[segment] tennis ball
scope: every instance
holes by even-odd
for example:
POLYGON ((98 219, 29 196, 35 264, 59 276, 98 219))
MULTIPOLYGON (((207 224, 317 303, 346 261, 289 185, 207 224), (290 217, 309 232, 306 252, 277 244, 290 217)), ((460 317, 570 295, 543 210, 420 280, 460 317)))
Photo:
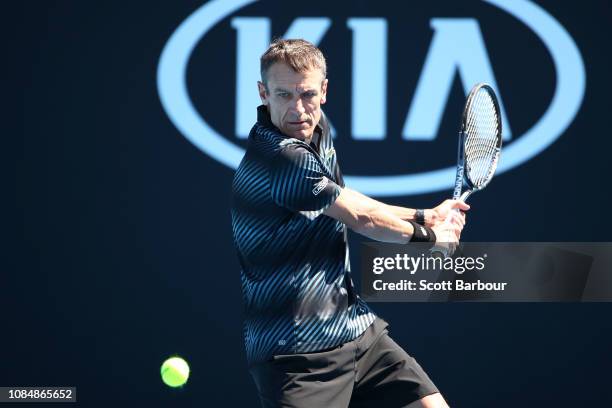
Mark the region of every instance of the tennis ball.
POLYGON ((161 375, 163 382, 167 385, 171 387, 179 387, 183 385, 187 382, 189 376, 190 370, 189 366, 185 360, 179 357, 172 357, 163 362, 161 369, 161 375))

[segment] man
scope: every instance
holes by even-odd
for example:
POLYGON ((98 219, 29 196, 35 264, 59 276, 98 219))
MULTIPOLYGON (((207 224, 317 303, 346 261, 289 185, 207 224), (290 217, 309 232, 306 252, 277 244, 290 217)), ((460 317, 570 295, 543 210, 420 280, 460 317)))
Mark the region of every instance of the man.
POLYGON ((463 214, 452 209, 468 210, 468 206, 461 202, 448 200, 432 210, 421 211, 386 205, 345 187, 338 165, 327 121, 321 109, 327 98, 326 62, 320 50, 304 40, 276 40, 261 58, 261 81, 258 86, 262 104, 258 109, 257 122, 251 130, 247 150, 233 181, 232 223, 235 243, 242 270, 241 277, 245 306, 244 335, 249 366, 264 407, 391 407, 447 407, 437 389, 419 365, 388 336, 387 323, 376 315, 356 293, 351 279, 346 234, 346 227, 375 240, 397 243, 424 241, 452 250, 457 242, 465 220, 463 214), (434 241, 441 236, 447 243, 434 241), (424 226, 414 223, 418 219, 424 226))

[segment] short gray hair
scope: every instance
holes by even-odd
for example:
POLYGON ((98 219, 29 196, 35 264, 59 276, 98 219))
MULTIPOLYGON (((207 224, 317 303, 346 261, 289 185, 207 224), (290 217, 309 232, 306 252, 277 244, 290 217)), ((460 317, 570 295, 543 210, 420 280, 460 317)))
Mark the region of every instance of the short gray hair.
POLYGON ((270 67, 277 62, 281 62, 286 64, 296 72, 301 73, 314 69, 319 69, 325 79, 327 71, 326 61, 322 52, 314 44, 302 39, 275 39, 260 59, 261 78, 267 90, 267 72, 270 67))

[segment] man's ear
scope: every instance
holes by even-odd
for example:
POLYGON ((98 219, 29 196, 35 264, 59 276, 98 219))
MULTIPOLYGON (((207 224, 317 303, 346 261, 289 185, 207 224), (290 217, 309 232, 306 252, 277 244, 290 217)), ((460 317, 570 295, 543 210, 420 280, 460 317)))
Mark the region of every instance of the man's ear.
POLYGON ((260 81, 257 82, 258 86, 258 89, 260 98, 263 104, 267 106, 268 104, 268 96, 267 94, 265 85, 260 81))
POLYGON ((324 80, 321 87, 321 104, 325 104, 326 102, 327 89, 328 83, 328 79, 324 79, 324 80))

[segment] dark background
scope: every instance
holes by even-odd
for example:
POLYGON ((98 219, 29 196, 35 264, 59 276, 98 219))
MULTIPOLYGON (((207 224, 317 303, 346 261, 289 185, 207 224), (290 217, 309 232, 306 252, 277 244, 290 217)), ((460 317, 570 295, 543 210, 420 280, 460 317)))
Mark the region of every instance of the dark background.
MULTIPOLYGON (((5 114, 5 123, 16 123, 16 131, 2 132, 10 176, 15 174, 15 191, 4 196, 15 208, 4 213, 10 245, 5 246, 1 279, 0 386, 77 386, 79 406, 257 406, 256 390, 248 374, 241 334, 241 300, 239 270, 232 244, 228 205, 233 171, 209 158, 183 137, 167 118, 157 95, 156 71, 160 53, 172 32, 201 2, 142 2, 25 1, 4 10, 6 92, 18 91, 5 114), (176 352, 188 360, 193 374, 185 388, 173 391, 161 383, 158 369, 165 358, 176 352)), ((327 109, 340 133, 336 146, 346 173, 407 172, 453 164, 454 153, 443 159, 434 156, 434 147, 415 146, 415 154, 398 154, 391 136, 399 134, 432 34, 427 22, 433 17, 478 17, 516 138, 532 125, 547 107, 556 83, 549 55, 530 30, 503 12, 477 1, 414 3, 372 2, 288 4, 266 1, 241 9, 236 15, 273 16, 273 34, 281 35, 296 16, 331 16, 335 24, 321 44, 330 61, 330 100, 327 109), (399 49, 389 61, 389 139, 383 143, 357 144, 347 137, 350 104, 349 37, 344 18, 370 15, 389 19, 389 48, 399 49), (364 161, 365 151, 376 153, 364 161)), ((612 356, 611 304, 447 304, 374 304, 375 311, 391 323, 391 335, 422 363, 453 407, 612 406, 612 398, 607 390, 612 356)), ((586 68, 587 88, 581 110, 564 134, 538 157, 497 177, 485 193, 474 196, 464 239, 470 241, 609 241, 610 136, 605 121, 609 109, 611 9, 607 1, 566 2, 537 1, 567 29, 580 48, 586 68)), ((236 35, 226 18, 199 44, 190 61, 188 81, 196 108, 223 134, 232 135, 236 35)), ((454 135, 464 94, 456 79, 441 129, 454 135)), ((418 196, 392 198, 387 201, 412 207, 431 207, 450 195, 450 191, 418 196)), ((352 235, 353 258, 361 238, 352 235)))

